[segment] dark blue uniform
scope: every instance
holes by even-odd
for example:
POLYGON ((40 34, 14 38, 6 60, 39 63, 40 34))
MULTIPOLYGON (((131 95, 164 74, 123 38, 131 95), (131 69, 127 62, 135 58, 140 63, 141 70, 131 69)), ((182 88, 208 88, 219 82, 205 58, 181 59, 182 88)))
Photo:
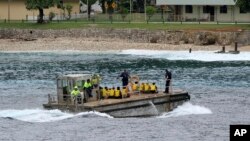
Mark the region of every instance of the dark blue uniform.
POLYGON ((172 73, 170 71, 166 70, 165 79, 166 77, 166 85, 164 93, 169 93, 169 90, 170 82, 172 78, 172 73))
POLYGON ((125 72, 121 73, 120 77, 122 77, 122 84, 123 86, 127 86, 128 84, 129 76, 128 72, 124 71, 125 72))

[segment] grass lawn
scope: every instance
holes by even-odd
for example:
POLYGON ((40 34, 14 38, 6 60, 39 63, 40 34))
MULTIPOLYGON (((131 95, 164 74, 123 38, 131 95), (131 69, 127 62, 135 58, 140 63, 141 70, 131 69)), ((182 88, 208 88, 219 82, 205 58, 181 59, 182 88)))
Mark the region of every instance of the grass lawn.
POLYGON ((185 23, 181 24, 180 22, 172 23, 164 23, 160 22, 156 23, 141 23, 143 22, 137 23, 120 23, 116 22, 111 24, 110 22, 100 22, 96 23, 88 22, 78 22, 71 21, 69 22, 62 22, 56 23, 58 22, 49 23, 45 24, 29 23, 18 21, 9 23, 5 23, 2 21, 0 21, 0 29, 3 28, 27 29, 71 29, 80 28, 78 29, 85 28, 93 27, 98 28, 119 28, 117 29, 125 28, 129 28, 133 29, 135 28, 140 29, 159 30, 157 29, 172 30, 205 30, 226 31, 234 31, 240 29, 246 29, 250 30, 250 24, 226 24, 206 23, 200 23, 202 24, 196 23, 185 23))

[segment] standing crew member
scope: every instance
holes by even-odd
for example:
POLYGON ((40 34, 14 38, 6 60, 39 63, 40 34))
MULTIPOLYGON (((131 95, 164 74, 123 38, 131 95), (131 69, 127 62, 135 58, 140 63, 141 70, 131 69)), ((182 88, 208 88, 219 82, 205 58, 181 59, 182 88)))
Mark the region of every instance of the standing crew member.
POLYGON ((97 88, 100 81, 101 81, 101 77, 97 74, 94 74, 91 80, 91 84, 95 87, 93 88, 97 88))
POLYGON ((171 81, 172 77, 172 73, 166 69, 165 77, 166 83, 166 85, 164 93, 169 93, 169 88, 171 81))
POLYGON ((123 70, 125 71, 123 72, 118 76, 121 77, 122 77, 122 84, 123 86, 127 86, 128 85, 128 81, 130 77, 129 72, 128 74, 127 70, 123 70))
POLYGON ((87 78, 87 82, 84 83, 84 89, 90 98, 91 96, 92 98, 92 93, 91 95, 92 91, 92 85, 89 78, 88 80, 87 78))

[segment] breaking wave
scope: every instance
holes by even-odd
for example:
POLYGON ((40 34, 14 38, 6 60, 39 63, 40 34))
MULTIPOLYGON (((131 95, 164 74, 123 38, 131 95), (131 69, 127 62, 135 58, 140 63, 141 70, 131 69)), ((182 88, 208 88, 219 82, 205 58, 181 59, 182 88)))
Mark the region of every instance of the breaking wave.
POLYGON ((209 109, 205 107, 197 105, 194 105, 189 102, 187 102, 182 105, 178 106, 177 108, 170 112, 164 113, 160 116, 157 118, 163 118, 176 117, 188 115, 206 114, 212 114, 212 111, 209 109))
POLYGON ((93 115, 108 118, 113 118, 113 117, 107 114, 94 111, 84 112, 76 114, 69 113, 63 112, 59 110, 51 110, 33 109, 26 109, 24 110, 1 110, 0 113, 0 117, 5 118, 11 119, 15 119, 27 122, 50 122, 62 120, 71 118, 75 117, 93 115))
POLYGON ((154 58, 162 58, 170 60, 188 60, 207 61, 249 61, 250 59, 250 52, 242 52, 239 54, 222 54, 214 53, 214 51, 194 51, 191 53, 190 53, 187 51, 169 51, 151 50, 139 50, 131 49, 129 50, 123 50, 119 53, 122 54, 133 55, 137 55, 145 57, 154 58))

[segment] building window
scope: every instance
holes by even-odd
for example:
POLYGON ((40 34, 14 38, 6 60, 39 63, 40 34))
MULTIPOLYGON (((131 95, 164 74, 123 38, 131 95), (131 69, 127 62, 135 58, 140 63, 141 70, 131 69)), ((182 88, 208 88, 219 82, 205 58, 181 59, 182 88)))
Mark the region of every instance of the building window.
POLYGON ((227 13, 227 6, 225 4, 224 6, 220 6, 220 13, 227 13))
POLYGON ((185 8, 185 12, 188 13, 193 13, 193 6, 191 5, 186 5, 185 8))
POLYGON ((203 13, 210 13, 210 7, 208 6, 203 6, 203 13))
POLYGON ((247 13, 247 11, 241 8, 238 8, 241 10, 239 10, 241 14, 247 13))

